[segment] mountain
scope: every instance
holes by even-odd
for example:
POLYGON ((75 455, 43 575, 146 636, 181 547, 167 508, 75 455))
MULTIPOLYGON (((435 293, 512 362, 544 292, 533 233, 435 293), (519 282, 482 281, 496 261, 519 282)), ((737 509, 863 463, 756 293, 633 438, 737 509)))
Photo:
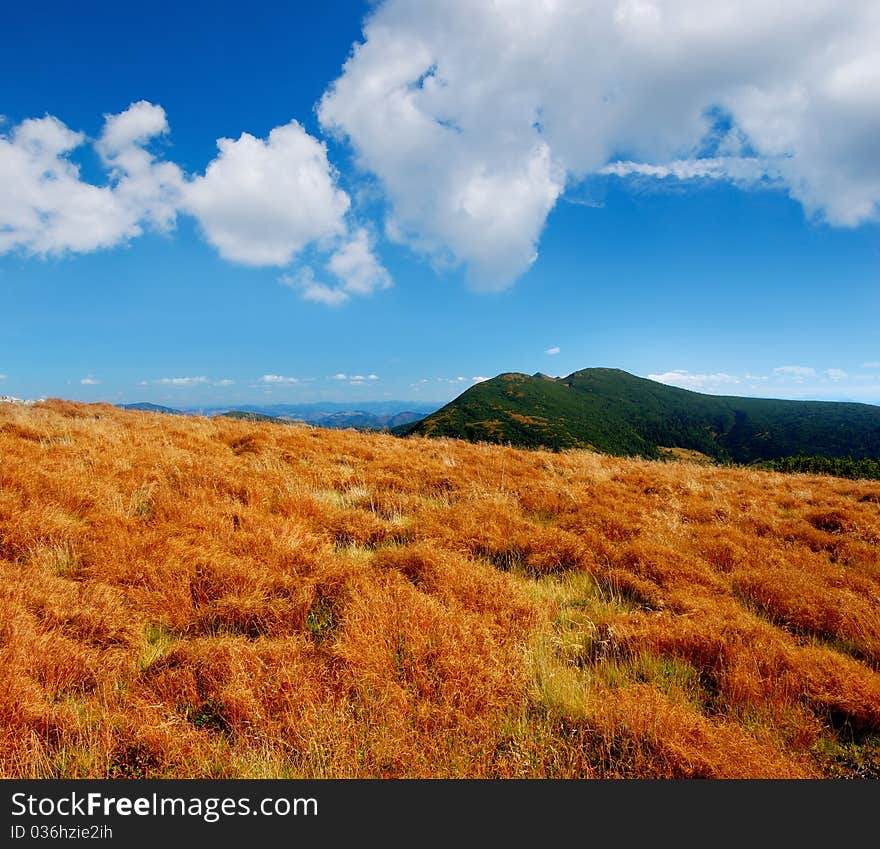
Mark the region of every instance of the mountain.
POLYGON ((147 402, 137 402, 139 403, 123 404, 118 405, 121 409, 178 415, 183 415, 182 411, 172 408, 147 402))
POLYGON ((272 422, 282 424, 299 424, 306 423, 314 426, 339 429, 350 428, 361 430, 384 430, 416 422, 437 409, 438 405, 400 401, 366 401, 359 403, 357 408, 341 402, 318 402, 298 404, 244 405, 237 408, 221 407, 202 407, 179 410, 146 402, 118 405, 122 409, 186 415, 222 416, 258 422, 272 422))
POLYGON ((257 412, 253 412, 247 409, 225 411, 219 414, 226 417, 283 424, 306 423, 313 426, 337 429, 351 428, 361 430, 382 430, 415 422, 423 418, 423 413, 404 411, 392 415, 371 413, 363 410, 349 410, 320 415, 312 414, 308 419, 302 418, 295 419, 289 416, 275 416, 257 412))
POLYGON ((394 415, 388 416, 384 426, 390 429, 417 422, 423 418, 423 413, 406 410, 398 413, 394 415))
POLYGON ((281 424, 285 424, 302 423, 291 419, 252 412, 248 410, 237 410, 228 410, 218 414, 224 417, 236 419, 241 419, 253 422, 265 422, 281 424))
POLYGON ((880 457, 880 406, 854 403, 781 400, 707 395, 662 384, 615 369, 591 367, 557 379, 540 374, 506 373, 472 387, 444 407, 416 423, 393 429, 397 435, 443 436, 529 447, 547 447, 555 450, 581 447, 618 455, 658 458, 673 449, 696 451, 720 461, 747 463, 802 454, 852 458, 880 457))
POLYGON ((379 430, 413 423, 423 418, 423 413, 404 411, 393 414, 380 414, 372 413, 362 410, 354 410, 352 411, 341 411, 322 416, 318 416, 310 419, 310 423, 320 427, 335 428, 353 428, 361 430, 379 430))
MULTIPOLYGON (((242 404, 233 409, 267 415, 277 418, 299 419, 315 424, 337 413, 354 414, 390 418, 397 415, 412 415, 419 419, 437 410, 440 405, 413 401, 388 401, 330 402, 313 402, 294 404, 242 404)), ((211 416, 229 411, 231 407, 225 406, 185 408, 186 413, 211 416)))

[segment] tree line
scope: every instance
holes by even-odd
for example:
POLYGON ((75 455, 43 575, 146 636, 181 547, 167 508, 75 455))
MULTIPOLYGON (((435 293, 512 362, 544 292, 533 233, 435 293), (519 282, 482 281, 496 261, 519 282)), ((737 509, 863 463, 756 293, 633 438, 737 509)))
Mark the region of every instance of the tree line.
POLYGON ((867 458, 855 460, 851 457, 831 458, 823 456, 801 454, 773 460, 765 460, 754 464, 758 468, 774 471, 831 475, 838 477, 854 479, 869 479, 880 480, 880 460, 867 458))

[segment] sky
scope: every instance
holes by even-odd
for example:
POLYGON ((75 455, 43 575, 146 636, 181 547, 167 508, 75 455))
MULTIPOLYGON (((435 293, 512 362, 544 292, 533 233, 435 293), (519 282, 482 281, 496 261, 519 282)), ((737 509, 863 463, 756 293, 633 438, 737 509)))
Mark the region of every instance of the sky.
POLYGON ((146 5, 35 2, 5 8, 0 40, 0 395, 193 406, 399 399, 444 404, 478 381, 508 371, 561 375, 592 366, 614 367, 677 386, 717 394, 880 402, 880 6, 872 0, 588 0, 539 4, 526 0, 394 0, 311 4, 153 3, 146 5))

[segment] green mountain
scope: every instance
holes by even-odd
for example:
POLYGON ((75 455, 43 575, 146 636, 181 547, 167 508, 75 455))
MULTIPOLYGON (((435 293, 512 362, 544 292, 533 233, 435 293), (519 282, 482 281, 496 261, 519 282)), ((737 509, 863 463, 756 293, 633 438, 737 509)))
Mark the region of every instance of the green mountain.
POLYGON ((359 410, 341 411, 312 419, 312 423, 321 427, 334 428, 352 428, 362 430, 380 430, 415 422, 422 418, 424 413, 420 414, 412 411, 404 411, 394 414, 377 414, 359 410))
POLYGON ((616 369, 591 368, 560 378, 509 372, 475 385, 444 407, 416 423, 393 429, 399 435, 443 436, 528 447, 589 448, 610 454, 661 457, 669 447, 697 451, 714 459, 742 463, 777 459, 800 454, 853 458, 880 457, 880 407, 866 404, 711 396, 661 384, 616 369))

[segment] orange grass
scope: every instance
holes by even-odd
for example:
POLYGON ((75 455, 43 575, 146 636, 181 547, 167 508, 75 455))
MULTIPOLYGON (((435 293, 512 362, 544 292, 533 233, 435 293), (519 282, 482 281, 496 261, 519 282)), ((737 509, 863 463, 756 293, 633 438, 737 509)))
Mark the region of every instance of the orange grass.
POLYGON ((550 453, 454 442, 121 411, 104 405, 49 401, 31 408, 0 404, 0 777, 877 777, 880 767, 880 484, 828 478, 611 458, 587 452, 550 453))

